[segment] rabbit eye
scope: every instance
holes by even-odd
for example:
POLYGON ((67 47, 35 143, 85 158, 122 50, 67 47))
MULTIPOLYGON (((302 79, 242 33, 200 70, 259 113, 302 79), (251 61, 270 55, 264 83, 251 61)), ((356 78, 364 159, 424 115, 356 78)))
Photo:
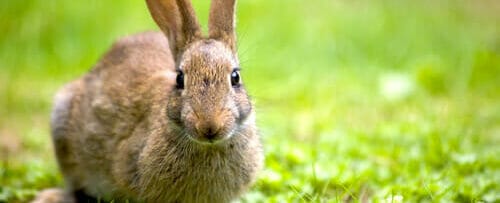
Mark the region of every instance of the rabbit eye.
POLYGON ((183 89, 184 87, 184 76, 182 71, 178 71, 177 73, 176 80, 176 87, 179 89, 183 89))
POLYGON ((235 86, 236 87, 240 85, 240 76, 239 71, 240 70, 236 69, 232 71, 231 76, 231 82, 232 86, 235 86))

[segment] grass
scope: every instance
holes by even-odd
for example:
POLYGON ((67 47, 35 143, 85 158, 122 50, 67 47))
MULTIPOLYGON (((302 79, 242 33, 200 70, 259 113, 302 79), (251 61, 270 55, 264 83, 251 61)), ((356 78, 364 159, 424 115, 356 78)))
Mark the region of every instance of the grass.
MULTIPOLYGON (((258 120, 265 145, 266 165, 254 187, 242 198, 243 202, 352 202, 500 202, 500 77, 500 3, 493 0, 465 1, 438 0, 410 1, 383 0, 366 2, 342 0, 331 1, 319 0, 307 3, 298 0, 280 1, 251 0, 239 2, 238 23, 239 43, 244 79, 258 108, 258 120)), ((75 1, 0 1, 0 124, 0 202, 27 202, 41 189, 63 185, 53 156, 48 124, 52 97, 57 88, 86 72, 118 37, 156 28, 148 14, 143 1, 75 1)), ((194 0, 201 22, 206 25, 209 1, 194 0)))

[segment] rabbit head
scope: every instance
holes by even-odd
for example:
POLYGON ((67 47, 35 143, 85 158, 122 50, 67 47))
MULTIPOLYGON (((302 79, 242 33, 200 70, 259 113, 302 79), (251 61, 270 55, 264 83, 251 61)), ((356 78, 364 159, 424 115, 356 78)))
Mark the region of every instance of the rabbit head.
POLYGON ((236 51, 235 17, 235 0, 212 0, 209 17, 209 37, 202 36, 200 27, 191 4, 188 0, 147 0, 148 7, 154 20, 169 40, 171 52, 175 59, 176 69, 176 87, 173 88, 168 100, 167 116, 171 123, 193 140, 200 143, 218 143, 229 138, 243 128, 252 113, 252 107, 241 80, 239 64, 236 51))

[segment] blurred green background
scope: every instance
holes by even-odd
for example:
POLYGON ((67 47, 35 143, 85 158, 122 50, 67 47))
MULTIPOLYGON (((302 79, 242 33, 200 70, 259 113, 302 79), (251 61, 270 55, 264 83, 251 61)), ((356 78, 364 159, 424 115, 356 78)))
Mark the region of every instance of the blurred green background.
MULTIPOLYGON (((243 197, 242 201, 257 202, 315 201, 320 202, 413 202, 417 201, 500 202, 500 0, 433 0, 411 1, 389 0, 368 1, 356 0, 240 0, 238 7, 239 50, 243 71, 242 75, 257 107, 259 123, 265 145, 266 165, 254 187, 243 197)), ((142 0, 103 1, 99 0, 76 1, 48 0, 1 0, 0 5, 0 202, 26 202, 40 189, 63 185, 53 155, 48 126, 52 98, 58 87, 86 73, 117 38, 139 32, 157 29, 142 0)), ((209 0, 194 0, 201 23, 206 26, 209 0)))

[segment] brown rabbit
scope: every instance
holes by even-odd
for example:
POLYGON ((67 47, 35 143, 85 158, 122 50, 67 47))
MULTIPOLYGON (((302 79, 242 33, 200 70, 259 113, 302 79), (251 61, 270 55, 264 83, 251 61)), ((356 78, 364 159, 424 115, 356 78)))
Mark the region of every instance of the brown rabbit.
POLYGON ((257 172, 262 166, 263 154, 255 123, 255 114, 241 80, 236 48, 235 23, 235 0, 212 0, 209 18, 209 37, 203 37, 191 4, 188 0, 147 0, 147 5, 154 20, 164 33, 148 32, 120 39, 93 69, 83 77, 67 85, 57 93, 52 118, 52 134, 58 162, 68 188, 64 190, 50 189, 41 192, 34 201, 39 202, 84 202, 98 200, 161 202, 229 202, 243 193, 254 180, 257 172))

